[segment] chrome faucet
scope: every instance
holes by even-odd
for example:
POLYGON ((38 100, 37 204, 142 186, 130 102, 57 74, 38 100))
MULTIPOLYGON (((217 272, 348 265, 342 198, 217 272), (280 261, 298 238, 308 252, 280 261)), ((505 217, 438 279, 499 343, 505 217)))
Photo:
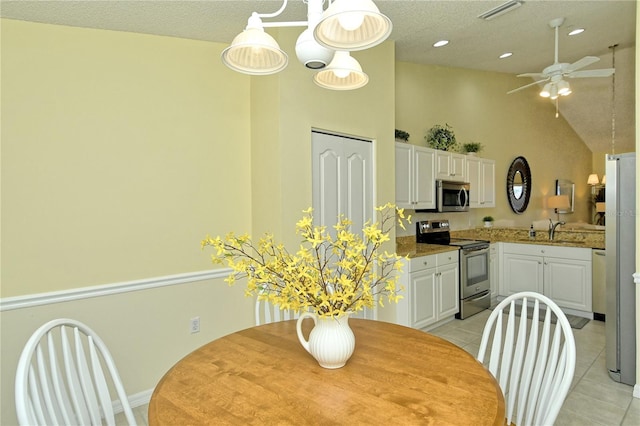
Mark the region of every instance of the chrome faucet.
POLYGON ((549 227, 549 240, 553 240, 554 238, 555 231, 558 225, 565 225, 565 222, 563 221, 559 221, 554 224, 552 220, 553 219, 549 219, 550 222, 549 227))

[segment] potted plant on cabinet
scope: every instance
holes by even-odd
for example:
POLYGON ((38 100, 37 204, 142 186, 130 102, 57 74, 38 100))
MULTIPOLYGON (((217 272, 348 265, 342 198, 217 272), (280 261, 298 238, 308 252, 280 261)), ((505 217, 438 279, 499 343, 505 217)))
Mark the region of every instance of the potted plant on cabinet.
POLYGON ((492 227, 492 226, 494 219, 492 216, 485 216, 483 219, 485 228, 489 228, 492 227))
POLYGON ((464 153, 471 155, 475 155, 481 151, 482 151, 483 147, 484 146, 480 143, 476 142, 471 142, 463 144, 463 149, 464 153))
POLYGON ((430 148, 446 151, 455 151, 457 146, 456 139, 453 129, 446 123, 445 126, 437 125, 433 126, 425 135, 425 139, 430 148))
POLYGON ((410 135, 408 132, 402 130, 396 129, 395 130, 395 140, 397 141, 408 142, 410 135))

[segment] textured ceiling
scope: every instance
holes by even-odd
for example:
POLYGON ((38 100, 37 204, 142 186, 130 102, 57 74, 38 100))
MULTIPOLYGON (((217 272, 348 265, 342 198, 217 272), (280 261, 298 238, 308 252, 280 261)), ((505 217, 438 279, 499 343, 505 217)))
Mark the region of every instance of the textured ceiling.
MULTIPOLYGON (((582 1, 574 0, 564 1, 528 0, 520 7, 489 22, 476 17, 504 1, 427 1, 377 0, 376 5, 393 21, 393 31, 390 37, 396 44, 396 60, 508 73, 540 72, 554 61, 554 31, 547 25, 552 18, 565 17, 566 21, 560 31, 559 61, 572 63, 586 55, 600 57, 601 61, 585 69, 608 68, 612 66, 611 46, 617 44, 615 59, 616 107, 612 109, 612 78, 571 79, 573 94, 560 100, 560 112, 593 152, 612 152, 612 114, 615 110, 615 152, 633 151, 635 144, 634 110, 636 2, 632 0, 582 1), (579 36, 567 37, 568 29, 584 26, 587 30, 579 36), (451 41, 449 45, 438 50, 430 46, 443 37, 451 41), (499 60, 498 55, 506 51, 514 52, 511 58, 499 60)), ((251 12, 270 13, 280 9, 281 0, 242 1, 210 0, 191 1, 97 0, 73 1, 15 1, 1 0, 0 17, 47 23, 153 34, 229 43, 244 27, 251 12)), ((306 4, 301 0, 290 0, 288 6, 275 21, 298 21, 306 19, 306 4)), ((523 77, 522 85, 532 81, 523 77)))

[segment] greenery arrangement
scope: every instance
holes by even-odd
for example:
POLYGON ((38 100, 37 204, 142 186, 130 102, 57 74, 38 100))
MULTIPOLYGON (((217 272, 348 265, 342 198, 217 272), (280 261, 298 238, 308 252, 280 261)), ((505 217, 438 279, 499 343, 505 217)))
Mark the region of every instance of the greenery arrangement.
POLYGON ((493 222, 494 220, 495 219, 491 216, 485 216, 483 219, 484 222, 493 222))
POLYGON ((396 129, 396 139, 398 139, 402 141, 409 142, 409 133, 408 133, 403 130, 396 129))
POLYGON ((425 135, 425 139, 430 147, 436 149, 447 151, 455 151, 457 146, 456 138, 452 128, 446 123, 445 126, 437 125, 433 126, 425 135))
POLYGON ((341 215, 335 227, 335 237, 330 236, 325 227, 313 227, 312 208, 304 211, 304 216, 296 225, 296 231, 303 239, 297 253, 289 253, 282 244, 275 244, 272 234, 267 234, 255 243, 248 234, 237 236, 232 233, 226 235, 224 239, 207 237, 201 243, 202 247, 211 246, 217 251, 212 256, 213 264, 227 264, 233 271, 225 281, 232 285, 242 278, 248 278, 246 296, 257 296, 259 300, 267 300, 281 309, 290 309, 300 312, 310 308, 321 317, 339 316, 374 306, 376 300, 383 307, 383 295, 390 302, 397 302, 401 297, 396 286, 399 275, 392 272, 402 270, 402 258, 395 253, 380 252, 381 245, 389 239, 389 232, 396 222, 404 229, 404 222, 410 223, 410 216, 405 218, 404 211, 389 203, 377 208, 378 222, 366 222, 361 233, 351 232, 351 221, 341 215))
POLYGON ((465 153, 476 153, 480 152, 484 148, 482 144, 477 142, 471 142, 463 144, 463 149, 465 153))
POLYGON ((402 140, 406 142, 408 142, 410 135, 408 132, 402 130, 396 129, 395 130, 395 139, 402 140))

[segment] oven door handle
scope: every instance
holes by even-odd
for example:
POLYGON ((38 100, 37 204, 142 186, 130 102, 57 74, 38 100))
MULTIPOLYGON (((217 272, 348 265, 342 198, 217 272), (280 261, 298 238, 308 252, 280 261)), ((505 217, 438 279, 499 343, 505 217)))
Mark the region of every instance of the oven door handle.
POLYGON ((472 299, 469 300, 469 302, 473 302, 481 300, 487 298, 485 297, 490 297, 490 290, 484 290, 479 297, 472 299))
POLYGON ((476 254, 476 252, 484 251, 486 252, 490 251, 488 250, 489 248, 487 247, 479 247, 475 248, 466 248, 462 250, 464 255, 472 253, 476 254))

